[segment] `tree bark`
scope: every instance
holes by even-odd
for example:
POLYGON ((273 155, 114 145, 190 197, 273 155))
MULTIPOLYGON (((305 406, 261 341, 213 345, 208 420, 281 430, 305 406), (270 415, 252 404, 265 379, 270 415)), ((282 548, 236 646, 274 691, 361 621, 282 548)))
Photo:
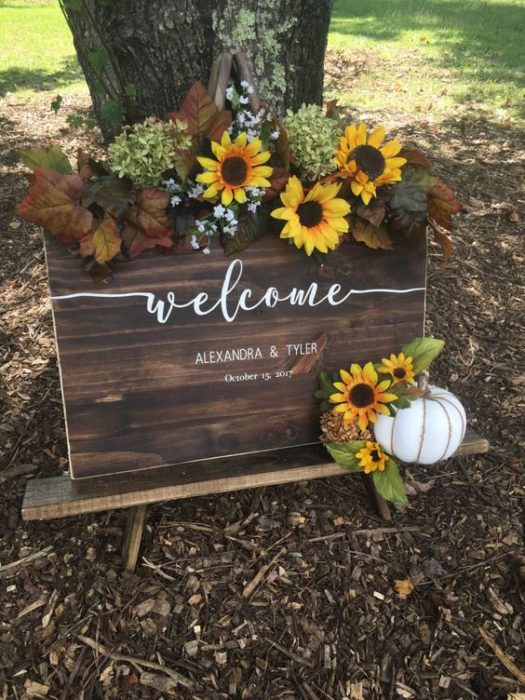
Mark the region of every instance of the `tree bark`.
POLYGON ((77 53, 91 93, 95 115, 106 138, 115 132, 101 117, 102 109, 112 94, 124 103, 125 122, 131 123, 152 115, 162 116, 179 106, 185 94, 197 79, 207 83, 213 61, 223 51, 243 51, 251 58, 260 97, 280 113, 289 107, 296 109, 303 103, 320 103, 322 99, 323 67, 332 0, 177 0, 75 0, 63 0, 63 8, 72 32, 77 53), (98 78, 93 66, 93 52, 106 51, 109 58, 98 78), (136 92, 134 97, 126 96, 125 85, 129 91, 136 92))

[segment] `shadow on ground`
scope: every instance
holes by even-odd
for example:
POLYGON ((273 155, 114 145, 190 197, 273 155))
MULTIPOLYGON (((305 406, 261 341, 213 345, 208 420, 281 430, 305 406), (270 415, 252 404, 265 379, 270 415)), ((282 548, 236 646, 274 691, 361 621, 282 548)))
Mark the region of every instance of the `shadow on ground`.
POLYGON ((50 91, 56 90, 65 87, 71 83, 82 79, 82 74, 76 58, 68 58, 62 65, 59 70, 53 72, 49 72, 39 69, 30 69, 18 67, 13 67, 0 72, 0 97, 5 96, 9 92, 14 92, 29 89, 39 92, 50 91))

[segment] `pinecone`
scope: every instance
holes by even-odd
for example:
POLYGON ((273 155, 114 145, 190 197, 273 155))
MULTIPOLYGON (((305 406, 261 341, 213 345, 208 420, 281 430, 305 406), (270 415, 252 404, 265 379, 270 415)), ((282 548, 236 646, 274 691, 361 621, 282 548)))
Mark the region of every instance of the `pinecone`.
POLYGON ((374 438, 370 430, 361 431, 358 426, 356 421, 345 426, 342 414, 335 414, 331 412, 326 412, 321 415, 320 419, 322 434, 320 438, 323 443, 341 443, 350 442, 356 440, 366 440, 373 441, 374 438))

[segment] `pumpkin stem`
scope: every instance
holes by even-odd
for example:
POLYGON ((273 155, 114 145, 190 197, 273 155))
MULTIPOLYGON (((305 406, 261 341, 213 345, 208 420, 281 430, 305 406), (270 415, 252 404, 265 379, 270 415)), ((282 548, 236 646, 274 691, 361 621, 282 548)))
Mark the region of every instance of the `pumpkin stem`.
POLYGON ((428 393, 429 387, 429 373, 426 371, 422 371, 417 377, 417 384, 419 389, 423 395, 428 393))

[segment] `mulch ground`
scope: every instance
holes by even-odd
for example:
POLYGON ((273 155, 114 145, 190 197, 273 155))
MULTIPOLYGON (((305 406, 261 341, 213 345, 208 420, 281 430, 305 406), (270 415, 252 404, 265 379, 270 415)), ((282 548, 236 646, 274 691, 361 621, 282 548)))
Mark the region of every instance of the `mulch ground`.
MULTIPOLYGON (((396 511, 392 527, 384 527, 368 504, 359 479, 347 476, 152 506, 137 574, 122 575, 118 552, 126 515, 120 511, 42 523, 22 523, 20 511, 26 480, 62 473, 68 463, 41 232, 18 218, 15 208, 27 188, 13 148, 60 141, 70 155, 93 140, 68 129, 62 116, 54 117, 45 99, 3 107, 0 119, 0 392, 0 699, 190 698, 207 700, 219 698, 326 700, 508 698, 525 689, 525 599, 523 420, 523 271, 525 133, 510 125, 480 122, 463 115, 441 124, 393 125, 404 143, 420 145, 441 175, 455 187, 465 208, 458 217, 454 256, 443 272, 438 248, 430 246, 427 331, 446 340, 446 352, 436 365, 432 381, 449 388, 464 401, 472 426, 492 443, 490 454, 410 470, 411 506, 396 511), (393 582, 410 578, 407 598, 397 594, 393 582)), ((66 101, 65 110, 88 105, 66 101)))

